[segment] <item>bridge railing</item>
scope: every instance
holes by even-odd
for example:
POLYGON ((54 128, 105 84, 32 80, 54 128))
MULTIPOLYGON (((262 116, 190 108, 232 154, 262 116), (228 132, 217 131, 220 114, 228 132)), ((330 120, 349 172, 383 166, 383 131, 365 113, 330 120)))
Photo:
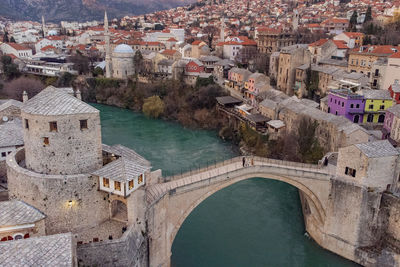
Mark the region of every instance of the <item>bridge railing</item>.
POLYGON ((319 170, 323 168, 319 165, 315 164, 302 163, 280 160, 254 156, 238 156, 240 157, 235 157, 227 160, 212 164, 196 169, 188 171, 187 172, 171 176, 164 177, 164 182, 167 182, 180 179, 186 177, 213 170, 235 163, 241 163, 245 157, 245 167, 252 166, 272 165, 276 165, 297 168, 319 170))

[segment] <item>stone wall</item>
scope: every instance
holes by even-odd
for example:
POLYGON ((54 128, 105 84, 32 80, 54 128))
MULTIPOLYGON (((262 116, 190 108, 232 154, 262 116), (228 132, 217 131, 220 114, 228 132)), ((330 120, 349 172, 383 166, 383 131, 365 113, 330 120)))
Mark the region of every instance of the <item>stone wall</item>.
POLYGON ((72 174, 87 173, 96 170, 102 166, 102 150, 101 129, 99 113, 82 114, 59 116, 43 116, 33 115, 22 112, 22 116, 24 132, 24 136, 26 159, 26 166, 35 172, 49 174, 72 174), (49 122, 57 122, 57 132, 51 132, 49 122), (81 129, 80 124, 80 120, 87 120, 87 129, 81 129), (48 137, 49 145, 44 143, 44 137, 48 137), (29 127, 27 130, 24 119, 28 120, 29 127))
POLYGON ((73 232, 78 240, 79 238, 79 232, 89 229, 109 219, 110 215, 109 208, 109 204, 106 193, 98 190, 98 180, 89 175, 49 175, 39 174, 28 170, 18 165, 24 158, 24 150, 20 149, 9 155, 7 162, 9 195, 10 199, 19 199, 40 210, 47 216, 46 221, 46 234, 53 234, 67 232, 73 232))
POLYGON ((21 116, 21 109, 19 107, 12 105, 7 108, 1 111, 0 112, 0 118, 3 118, 5 116, 7 117, 9 121, 14 119, 16 118, 20 118, 21 116))
POLYGON ((390 194, 383 194, 383 203, 382 205, 385 211, 385 217, 383 218, 386 223, 385 236, 385 241, 387 242, 387 246, 391 247, 400 254, 400 197, 390 194))
POLYGON ((131 226, 120 239, 114 240, 109 240, 90 244, 78 245, 77 250, 78 262, 80 266, 131 266, 144 267, 149 266, 148 261, 148 245, 147 236, 144 236, 141 231, 138 231, 135 226, 131 226))

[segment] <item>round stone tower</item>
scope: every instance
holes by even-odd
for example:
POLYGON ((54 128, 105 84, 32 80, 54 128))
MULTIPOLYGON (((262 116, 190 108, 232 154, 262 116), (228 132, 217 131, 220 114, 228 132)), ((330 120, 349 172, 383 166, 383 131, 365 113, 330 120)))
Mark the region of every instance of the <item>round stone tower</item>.
POLYGON ((27 168, 39 173, 60 175, 67 175, 88 173, 102 167, 102 154, 101 131, 99 111, 91 106, 85 103, 73 96, 72 88, 69 88, 70 92, 66 93, 67 88, 57 88, 50 86, 25 103, 21 110, 21 114, 23 122, 25 150, 25 159, 27 168))

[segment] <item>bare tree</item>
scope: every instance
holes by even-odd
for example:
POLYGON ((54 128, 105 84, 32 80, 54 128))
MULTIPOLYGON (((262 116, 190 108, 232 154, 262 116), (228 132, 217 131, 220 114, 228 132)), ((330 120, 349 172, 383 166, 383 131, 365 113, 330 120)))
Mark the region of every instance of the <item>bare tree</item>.
POLYGON ((34 96, 42 90, 45 86, 41 81, 33 78, 25 77, 21 77, 17 79, 16 79, 4 84, 3 92, 7 97, 21 101, 23 92, 25 91, 28 93, 28 97, 30 98, 34 96))

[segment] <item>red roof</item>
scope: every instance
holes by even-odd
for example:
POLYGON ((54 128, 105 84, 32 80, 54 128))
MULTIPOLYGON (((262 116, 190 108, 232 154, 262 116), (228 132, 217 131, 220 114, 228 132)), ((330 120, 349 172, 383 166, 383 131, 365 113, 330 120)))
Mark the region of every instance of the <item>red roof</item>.
POLYGON ((169 42, 176 42, 178 41, 174 38, 172 37, 167 40, 169 42))
POLYGON ((50 40, 55 40, 53 41, 59 40, 63 40, 66 38, 63 36, 47 36, 46 38, 50 40))
POLYGON ((339 49, 349 49, 349 48, 346 43, 347 42, 345 42, 342 40, 333 40, 333 42, 337 47, 339 49))
POLYGON ((173 56, 177 51, 177 50, 170 49, 166 49, 160 54, 173 56))
POLYGON ((56 47, 52 46, 53 45, 49 45, 44 47, 40 50, 42 51, 55 50, 56 50, 56 47))
POLYGON ((398 52, 397 52, 391 55, 390 58, 400 58, 400 51, 398 52))
POLYGON ((342 32, 350 38, 352 38, 363 37, 364 35, 364 34, 359 32, 342 32))
POLYGON ((321 46, 327 42, 328 42, 328 39, 321 39, 313 43, 309 44, 309 46, 314 47, 321 46))
POLYGON ((383 55, 388 54, 390 55, 398 52, 399 48, 399 47, 388 45, 369 45, 365 46, 362 46, 358 48, 355 48, 350 51, 353 53, 363 53, 367 54, 368 53, 377 54, 381 54, 383 55))
POLYGON ((12 58, 12 60, 16 59, 17 57, 13 54, 6 54, 6 56, 8 56, 12 58))
POLYGON ((198 45, 203 41, 200 40, 196 40, 191 44, 194 45, 198 45))
POLYGON ((30 49, 19 44, 15 43, 7 43, 7 44, 16 50, 30 50, 30 49))

